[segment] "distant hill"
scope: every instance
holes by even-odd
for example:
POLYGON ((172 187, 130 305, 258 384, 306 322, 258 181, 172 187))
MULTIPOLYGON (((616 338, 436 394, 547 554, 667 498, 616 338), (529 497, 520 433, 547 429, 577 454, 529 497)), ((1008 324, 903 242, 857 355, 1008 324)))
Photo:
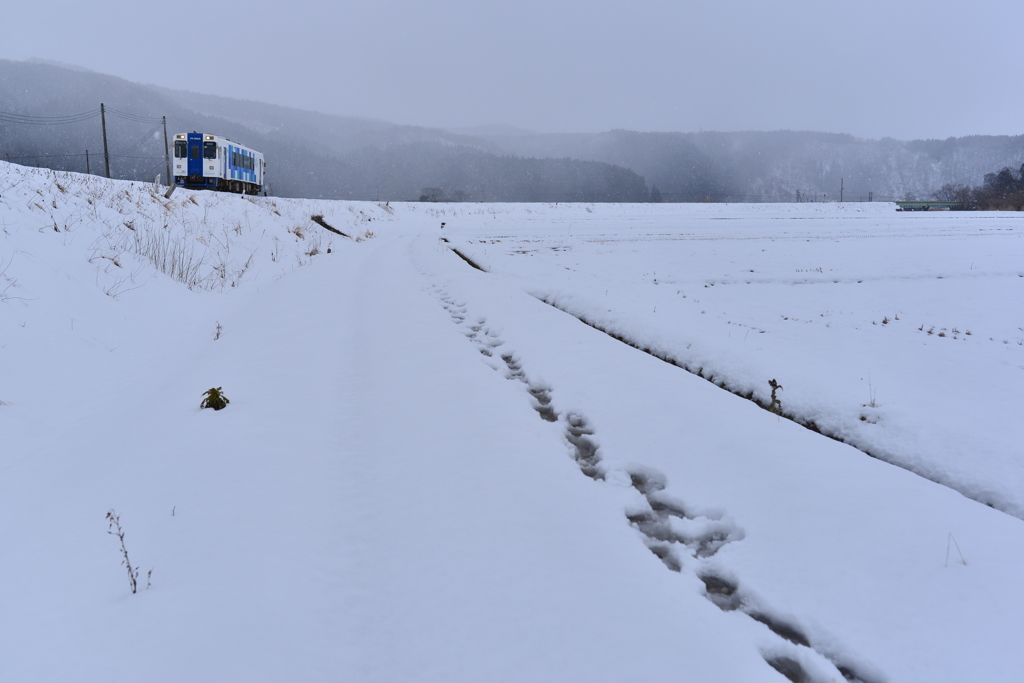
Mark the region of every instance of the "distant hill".
MULTIPOLYGON (((167 117, 169 132, 212 131, 266 153, 270 190, 281 196, 346 199, 412 200, 430 189, 432 195, 450 199, 500 201, 647 201, 655 188, 665 201, 826 201, 845 200, 924 198, 946 183, 981 185, 984 175, 1006 166, 1017 169, 1024 163, 1024 136, 975 136, 937 140, 864 140, 849 135, 799 131, 749 132, 644 133, 621 130, 584 134, 543 134, 503 125, 481 126, 451 131, 304 111, 293 108, 149 86, 41 60, 23 62, 0 60, 0 111, 31 116, 69 115, 94 110, 102 101, 113 111, 108 121, 112 176, 149 181, 164 171, 162 132, 136 117, 167 117)), ((0 155, 22 164, 86 171, 85 150, 93 173, 103 173, 99 120, 92 118, 69 125, 29 125, 0 118, 0 155)))
MULTIPOLYGON (((410 200, 419 198, 425 188, 441 188, 444 197, 494 201, 647 201, 649 191, 643 178, 635 172, 603 162, 521 158, 513 153, 502 153, 486 140, 433 129, 404 126, 366 119, 341 117, 266 104, 140 85, 122 79, 47 63, 0 60, 0 111, 34 117, 65 116, 95 110, 102 101, 110 111, 107 122, 112 177, 151 181, 158 173, 165 174, 162 128, 137 118, 167 116, 168 132, 211 131, 262 151, 267 157, 270 191, 281 196, 346 199, 410 200)), ((86 150, 90 171, 104 173, 100 122, 96 117, 68 125, 33 125, 0 119, 0 155, 18 163, 86 172, 86 150)))
POLYGON ((643 133, 624 131, 591 134, 481 135, 496 151, 531 156, 569 156, 579 159, 602 161, 632 169, 658 188, 665 201, 754 201, 839 200, 841 186, 845 200, 897 199, 909 196, 926 197, 946 183, 981 185, 985 174, 1007 166, 1018 169, 1024 161, 1024 136, 975 136, 937 140, 898 141, 891 138, 866 140, 843 134, 785 131, 763 132, 643 133))

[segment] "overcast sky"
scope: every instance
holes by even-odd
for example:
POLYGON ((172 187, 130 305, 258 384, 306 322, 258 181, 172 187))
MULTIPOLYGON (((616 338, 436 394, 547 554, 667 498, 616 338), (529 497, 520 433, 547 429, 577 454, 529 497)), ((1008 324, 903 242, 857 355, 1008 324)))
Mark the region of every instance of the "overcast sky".
POLYGON ((545 132, 601 131, 618 128, 646 131, 743 130, 814 130, 901 139, 1024 133, 1024 89, 1022 85, 1024 1, 996 0, 976 5, 948 0, 870 0, 841 3, 824 0, 715 0, 699 3, 671 0, 525 0, 494 2, 383 0, 332 3, 301 0, 208 0, 198 3, 37 0, 5 3, 0 58, 41 58, 65 62, 139 82, 400 123, 451 128, 500 123, 545 132))

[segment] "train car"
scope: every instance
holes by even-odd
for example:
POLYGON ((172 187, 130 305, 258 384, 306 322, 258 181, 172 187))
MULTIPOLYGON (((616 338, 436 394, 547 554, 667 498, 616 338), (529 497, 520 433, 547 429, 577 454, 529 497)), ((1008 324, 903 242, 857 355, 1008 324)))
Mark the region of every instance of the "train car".
POLYGON ((221 136, 193 132, 186 134, 176 134, 174 138, 174 173, 176 186, 197 189, 208 189, 254 195, 260 193, 264 186, 266 164, 262 153, 237 144, 221 136))

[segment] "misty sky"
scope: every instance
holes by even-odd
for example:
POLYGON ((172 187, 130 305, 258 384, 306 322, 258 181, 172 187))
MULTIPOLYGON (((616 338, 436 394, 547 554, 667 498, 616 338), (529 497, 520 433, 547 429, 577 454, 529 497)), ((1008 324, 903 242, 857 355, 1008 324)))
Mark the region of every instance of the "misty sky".
POLYGON ((407 124, 454 128, 498 123, 545 132, 601 131, 616 128, 649 131, 744 130, 815 130, 901 139, 1024 133, 1024 88, 1020 87, 1024 1, 996 0, 976 5, 946 0, 867 0, 863 2, 718 0, 700 3, 660 0, 621 2, 566 0, 487 2, 384 0, 338 3, 295 0, 183 3, 41 0, 5 3, 0 58, 40 58, 70 63, 139 82, 407 124))

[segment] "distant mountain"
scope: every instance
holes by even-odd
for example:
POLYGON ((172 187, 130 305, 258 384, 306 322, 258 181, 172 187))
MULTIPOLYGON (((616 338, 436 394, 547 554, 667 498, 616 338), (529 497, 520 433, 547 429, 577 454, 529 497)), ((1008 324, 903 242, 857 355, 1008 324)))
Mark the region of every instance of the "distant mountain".
POLYGON ((65 69, 78 72, 95 74, 98 73, 90 69, 80 66, 53 60, 32 57, 24 61, 31 63, 47 65, 65 69))
POLYGON ((1008 166, 1018 170, 1024 161, 1024 136, 982 136, 903 142, 892 139, 866 140, 843 134, 783 131, 765 132, 644 133, 615 131, 593 134, 481 135, 495 151, 522 155, 562 157, 601 161, 632 169, 658 188, 665 201, 836 201, 842 195, 845 200, 890 200, 909 196, 926 197, 947 182, 979 186, 985 174, 1008 166))
MULTIPOLYGON (((0 60, 0 112, 40 117, 69 115, 96 110, 100 102, 107 104, 112 176, 150 181, 165 170, 161 127, 139 118, 167 116, 169 132, 211 131, 262 151, 267 156, 269 189, 280 196, 347 199, 414 200, 425 194, 450 199, 500 201, 647 201, 655 187, 664 201, 783 201, 886 200, 927 196, 946 183, 980 185, 986 173, 1024 165, 1024 136, 974 136, 941 140, 864 140, 849 135, 797 131, 749 132, 644 133, 621 130, 589 134, 544 134, 503 125, 448 130, 400 125, 371 119, 335 116, 274 105, 135 84, 125 80, 40 60, 25 62, 0 60)), ((66 125, 29 125, 0 114, 0 154, 22 164, 86 171, 86 149, 92 173, 103 173, 102 143, 97 116, 66 125)))
POLYGON ((644 177, 649 183, 658 188, 663 198, 670 201, 704 201, 708 198, 717 199, 727 194, 736 192, 736 186, 718 162, 700 148, 686 135, 677 133, 641 133, 617 130, 605 133, 583 134, 486 135, 477 137, 491 144, 496 151, 524 156, 539 157, 570 158, 603 162, 631 169, 644 177))
POLYGON ((471 127, 448 129, 450 132, 462 135, 475 136, 507 136, 530 135, 539 135, 534 131, 515 127, 510 125, 502 124, 490 124, 471 127))
MULTIPOLYGON (((272 105, 135 84, 121 79, 46 63, 0 60, 0 112, 33 117, 64 116, 93 111, 103 102, 108 110, 107 125, 112 177, 150 181, 165 170, 162 126, 148 120, 167 116, 168 132, 210 131, 262 151, 268 160, 268 187, 279 196, 346 199, 412 200, 421 197, 425 188, 438 188, 442 197, 495 201, 647 201, 648 191, 644 178, 632 171, 597 161, 534 159, 501 153, 486 140, 440 130, 396 125, 381 121, 334 116, 272 105)), ((0 155, 19 163, 69 170, 104 173, 100 120, 95 116, 71 124, 43 125, 25 123, 0 115, 0 155)))

